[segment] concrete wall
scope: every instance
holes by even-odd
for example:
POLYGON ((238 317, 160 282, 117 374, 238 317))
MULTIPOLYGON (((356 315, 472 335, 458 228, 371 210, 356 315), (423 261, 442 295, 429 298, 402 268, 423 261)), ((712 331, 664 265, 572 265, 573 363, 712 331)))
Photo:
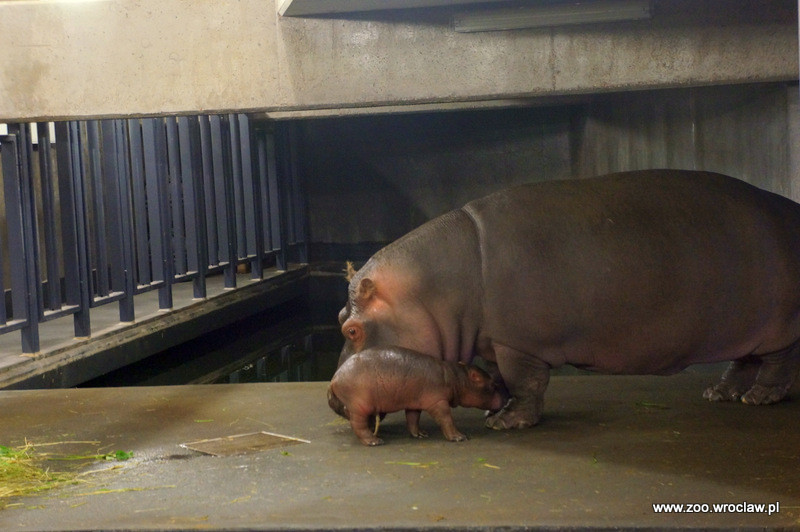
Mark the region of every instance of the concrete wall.
POLYGON ((710 170, 725 173, 799 200, 797 113, 797 84, 775 83, 645 91, 592 96, 579 103, 538 108, 430 113, 312 120, 298 122, 299 170, 306 181, 311 241, 316 244, 342 244, 356 261, 375 248, 351 246, 358 243, 391 241, 425 221, 475 198, 514 183, 596 175, 616 171, 663 167, 710 170))
POLYGON ((452 8, 372 14, 348 18, 279 18, 273 0, 246 0, 223 2, 184 0, 111 0, 90 2, 0 1, 0 121, 236 110, 275 111, 494 100, 644 88, 796 79, 798 68, 797 3, 793 0, 654 0, 654 19, 639 22, 468 34, 451 31, 452 8))

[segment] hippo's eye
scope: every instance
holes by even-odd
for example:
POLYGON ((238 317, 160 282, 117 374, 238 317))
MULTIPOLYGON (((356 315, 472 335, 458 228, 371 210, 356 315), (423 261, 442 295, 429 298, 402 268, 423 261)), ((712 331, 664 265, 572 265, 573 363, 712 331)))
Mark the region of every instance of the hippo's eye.
POLYGON ((357 332, 355 328, 349 328, 347 331, 347 333, 350 338, 354 338, 356 336, 356 332, 357 332))

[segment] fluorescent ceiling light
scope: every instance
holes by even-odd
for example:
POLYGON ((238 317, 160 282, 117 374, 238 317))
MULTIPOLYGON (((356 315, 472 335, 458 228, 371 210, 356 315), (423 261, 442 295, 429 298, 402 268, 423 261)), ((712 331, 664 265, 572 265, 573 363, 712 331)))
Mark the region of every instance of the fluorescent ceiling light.
POLYGON ((651 0, 599 0, 546 5, 535 7, 525 7, 509 9, 499 9, 454 16, 454 30, 458 32, 478 32, 593 23, 648 19, 651 15, 651 0))

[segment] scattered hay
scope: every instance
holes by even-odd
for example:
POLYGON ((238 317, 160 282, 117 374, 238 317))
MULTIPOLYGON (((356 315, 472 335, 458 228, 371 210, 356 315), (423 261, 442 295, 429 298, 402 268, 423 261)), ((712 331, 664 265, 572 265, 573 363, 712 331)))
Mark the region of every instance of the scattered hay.
MULTIPOLYGON (((132 457, 132 453, 120 451, 102 455, 54 455, 36 452, 33 444, 26 442, 25 446, 15 447, 0 446, 0 509, 6 508, 10 504, 5 500, 10 498, 31 495, 61 486, 79 483, 81 474, 70 472, 52 472, 49 467, 43 467, 42 462, 57 460, 126 460, 132 457)), ((53 444, 41 444, 43 446, 76 442, 57 442, 53 444)), ((79 442, 83 443, 98 443, 96 442, 79 442)))
POLYGON ((68 473, 56 473, 40 466, 42 458, 35 455, 32 444, 27 444, 23 447, 13 448, 0 446, 0 510, 6 506, 4 499, 21 496, 29 495, 48 490, 58 486, 75 482, 75 475, 68 473))

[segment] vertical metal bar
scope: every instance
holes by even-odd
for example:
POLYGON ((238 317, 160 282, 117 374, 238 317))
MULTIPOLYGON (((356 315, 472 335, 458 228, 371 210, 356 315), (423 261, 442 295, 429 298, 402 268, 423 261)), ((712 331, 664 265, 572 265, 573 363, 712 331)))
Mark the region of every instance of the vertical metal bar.
POLYGON ((222 183, 225 191, 223 195, 226 224, 226 232, 225 239, 227 245, 221 249, 225 255, 224 260, 227 264, 224 269, 225 288, 236 288, 236 275, 238 254, 237 249, 237 227, 235 213, 236 209, 232 160, 233 145, 231 138, 231 124, 228 116, 222 116, 221 121, 223 166, 222 183))
POLYGON ((15 259, 10 261, 13 315, 15 320, 25 320, 25 324, 21 331, 22 353, 34 353, 40 350, 38 329, 39 319, 39 270, 36 249, 35 214, 32 181, 28 163, 32 150, 28 151, 30 140, 27 123, 13 127, 9 127, 9 131, 18 134, 4 137, 2 151, 3 180, 9 245, 9 255, 15 259))
POLYGON ((94 267, 95 281, 94 292, 99 296, 107 296, 109 292, 109 273, 106 226, 104 202, 104 186, 102 176, 101 144, 100 140, 99 121, 93 120, 87 122, 87 136, 90 172, 89 176, 92 192, 92 213, 93 217, 91 225, 93 230, 95 251, 94 256, 94 267))
POLYGON ((145 192, 143 204, 146 210, 140 212, 145 213, 148 221, 148 226, 147 238, 152 280, 157 281, 163 280, 162 274, 164 257, 162 253, 163 249, 160 241, 162 232, 160 227, 158 187, 158 156, 156 147, 157 141, 156 136, 157 120, 148 118, 141 121, 144 156, 144 170, 145 192))
POLYGON ((33 353, 39 351, 39 336, 38 325, 43 315, 43 299, 39 258, 39 243, 37 231, 36 206, 33 179, 33 148, 29 124, 23 124, 19 129, 21 142, 20 149, 21 170, 20 177, 20 189, 22 204, 23 237, 25 245, 24 258, 26 265, 26 300, 29 311, 29 322, 22 330, 22 343, 23 353, 33 353))
POLYGON ((192 141, 190 118, 183 116, 178 118, 177 125, 178 145, 180 160, 180 191, 173 190, 174 197, 180 195, 183 201, 183 217, 180 224, 176 221, 176 225, 185 227, 186 268, 183 273, 198 271, 199 267, 197 263, 197 246, 196 205, 194 194, 194 177, 191 140, 192 141))
POLYGON ((133 229, 130 190, 131 166, 129 160, 129 138, 126 120, 114 120, 113 122, 117 161, 117 207, 119 211, 119 223, 121 254, 121 269, 123 276, 122 290, 126 295, 119 301, 120 322, 132 322, 135 318, 134 298, 135 292, 133 240, 133 229))
POLYGON ((216 115, 209 116, 211 131, 211 144, 213 160, 213 172, 214 194, 213 199, 215 206, 216 221, 213 228, 216 232, 219 247, 218 254, 212 257, 214 264, 218 264, 224 261, 223 257, 227 255, 226 252, 228 247, 227 236, 228 233, 227 228, 228 223, 225 198, 225 169, 223 152, 224 148, 222 133, 222 120, 220 116, 216 115))
MULTIPOLYGON (((2 268, 0 268, 0 325, 5 325, 7 322, 7 313, 5 285, 2 268)), ((3 244, 2 234, 0 234, 0 261, 4 261, 3 252, 5 248, 3 244)), ((2 160, 0 157, 0 172, 2 172, 2 160)))
POLYGON ((37 132, 39 147, 38 156, 41 188, 43 219, 43 232, 47 277, 47 290, 44 299, 45 307, 50 310, 61 308, 61 290, 59 260, 57 247, 55 209, 54 182, 52 156, 52 149, 49 122, 37 123, 37 132))
POLYGON ((88 268, 86 264, 86 241, 82 178, 83 171, 80 126, 79 122, 56 122, 56 138, 59 190, 59 201, 61 212, 61 224, 65 282, 65 301, 68 306, 76 305, 80 308, 73 316, 75 337, 88 337, 90 333, 90 320, 89 307, 90 290, 88 286, 88 268))
POLYGON ((3 182, 8 237, 9 257, 17 260, 10 260, 10 275, 11 287, 12 315, 15 320, 28 319, 30 315, 26 302, 25 293, 27 289, 25 281, 25 274, 26 264, 20 258, 24 257, 24 246, 22 230, 22 213, 19 187, 21 168, 21 163, 18 152, 19 138, 15 135, 0 136, 0 156, 2 156, 3 182))
POLYGON ((166 120, 166 127, 169 179, 171 198, 170 202, 172 223, 172 244, 174 252, 173 271, 179 274, 187 273, 186 244, 184 222, 184 202, 181 183, 182 178, 178 126, 175 118, 169 116, 166 120))
POLYGON ((255 134, 255 139, 257 155, 257 175, 260 194, 258 201, 261 207, 262 219, 262 231, 257 234, 260 236, 259 241, 265 251, 272 251, 271 225, 270 212, 269 195, 267 147, 267 132, 259 129, 255 134))
POLYGON ((174 261, 173 242, 171 233, 173 225, 170 204, 166 130, 163 119, 158 119, 157 138, 156 146, 159 160, 158 171, 158 187, 157 192, 159 199, 159 216, 161 220, 161 239, 163 263, 162 261, 164 284, 159 290, 159 309, 169 309, 173 307, 172 286, 174 282, 174 261))
POLYGON ((231 114, 227 116, 229 123, 230 133, 231 172, 232 190, 233 194, 229 205, 233 207, 229 214, 235 221, 235 239, 237 247, 237 259, 246 257, 248 254, 246 238, 246 227, 244 217, 244 195, 243 176, 242 139, 240 135, 239 120, 239 115, 231 114))
POLYGON ((281 246, 278 252, 278 260, 283 265, 282 269, 286 269, 291 258, 290 249, 292 242, 290 228, 287 221, 292 219, 291 203, 288 199, 290 186, 287 164, 288 157, 286 152, 288 148, 286 129, 280 123, 276 128, 274 135, 274 153, 276 173, 275 180, 275 192, 279 215, 276 233, 281 246))
MULTIPOLYGON (((6 151, 13 152, 17 148, 12 141, 15 137, 7 136, 0 136, 0 172, 3 176, 3 183, 12 179, 12 174, 17 171, 13 168, 17 163, 12 153, 6 153, 6 151)), ((8 314, 7 310, 6 299, 5 285, 2 268, 0 268, 0 295, 2 298, 0 301, 0 324, 5 325, 7 321, 8 314)), ((4 246, 2 240, 3 233, 0 231, 0 264, 2 264, 4 246)), ((0 204, 0 208, 3 208, 4 212, 8 211, 4 204, 0 204)), ((9 259, 13 256, 9 244, 9 259)), ((13 305, 11 310, 13 311, 13 305)))
POLYGON ((156 156, 158 161, 156 179, 157 188, 154 192, 159 201, 153 203, 158 206, 158 217, 160 221, 161 233, 159 239, 161 243, 161 275, 164 280, 164 285, 158 289, 158 308, 163 309, 172 308, 172 284, 175 280, 175 273, 172 243, 172 213, 170 209, 169 182, 169 172, 167 154, 167 132, 164 119, 160 118, 156 120, 156 156))
POLYGON ((282 218, 283 218, 280 186, 278 174, 277 155, 276 141, 274 132, 268 132, 266 135, 266 143, 268 178, 268 188, 269 210, 271 225, 271 244, 272 250, 276 251, 276 265, 279 270, 285 270, 287 266, 287 257, 282 229, 282 218))
POLYGON ((135 284, 142 285, 150 284, 152 280, 147 221, 147 208, 144 161, 144 151, 142 135, 142 125, 139 119, 129 119, 128 124, 128 131, 130 154, 130 171, 131 169, 133 227, 135 239, 135 252, 136 274, 134 280, 135 284))
POLYGON ((171 254, 170 235, 171 225, 169 221, 168 188, 167 184, 166 137, 163 119, 142 119, 143 142, 145 153, 145 170, 147 209, 149 224, 151 262, 154 279, 166 282, 159 290, 159 308, 164 309, 172 307, 171 287, 171 254))
POLYGON ((308 254, 306 232, 306 222, 305 218, 306 212, 301 180, 297 168, 297 155, 299 151, 299 145, 297 129, 297 124, 289 124, 287 144, 287 158, 286 163, 291 186, 288 200, 291 205, 291 216, 290 225, 292 229, 292 243, 295 247, 295 261, 302 263, 308 263, 308 254))
POLYGON ((217 223, 217 234, 219 241, 219 255, 216 260, 224 265, 224 287, 233 289, 236 285, 235 269, 236 265, 235 242, 235 227, 231 227, 235 221, 231 215, 230 204, 232 200, 232 190, 230 175, 230 148, 229 125, 228 121, 224 116, 212 115, 210 119, 213 160, 214 182, 217 223))
POLYGON ((205 215, 207 223, 207 265, 216 265, 219 261, 219 248, 217 232, 217 221, 215 203, 216 196, 214 182, 214 154, 211 123, 211 117, 201 115, 199 119, 203 175, 203 180, 205 215))
POLYGON ((178 122, 180 147, 183 194, 185 205, 184 211, 185 216, 188 269, 195 272, 193 282, 193 294, 195 298, 206 298, 206 288, 205 279, 208 265, 207 232, 205 217, 202 166, 202 151, 200 133, 200 123, 197 117, 180 117, 178 122))
POLYGON ((103 230, 105 236, 108 255, 107 259, 110 290, 116 292, 124 291, 124 272, 122 262, 122 239, 118 185, 119 181, 119 172, 116 133, 114 120, 103 120, 100 124, 102 138, 102 173, 97 180, 102 186, 103 197, 99 199, 104 213, 105 226, 103 230))
POLYGON ((253 157, 252 151, 254 140, 251 133, 249 120, 246 115, 240 114, 238 119, 241 143, 242 174, 244 190, 244 230, 246 238, 245 243, 247 255, 252 257, 251 262, 251 279, 258 279, 263 278, 263 256, 264 252, 263 241, 260 236, 263 232, 263 213, 261 207, 261 190, 257 164, 258 160, 253 157))

